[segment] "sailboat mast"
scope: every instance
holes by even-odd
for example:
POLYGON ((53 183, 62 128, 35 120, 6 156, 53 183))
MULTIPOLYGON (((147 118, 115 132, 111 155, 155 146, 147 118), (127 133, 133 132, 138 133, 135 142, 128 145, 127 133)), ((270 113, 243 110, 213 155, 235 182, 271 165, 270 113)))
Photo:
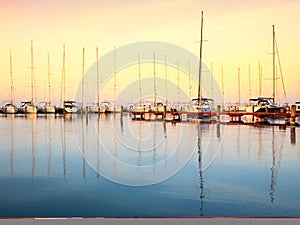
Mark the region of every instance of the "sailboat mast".
POLYGON ((64 104, 66 93, 65 77, 65 45, 63 45, 63 59, 62 74, 61 90, 60 102, 61 100, 61 106, 65 105, 64 104))
POLYGON ((240 68, 238 68, 238 105, 239 107, 241 102, 240 91, 240 68))
POLYGON ((248 71, 249 85, 249 99, 250 99, 252 95, 251 84, 251 74, 250 65, 248 65, 248 71))
POLYGON ((262 94, 262 73, 261 72, 262 70, 261 65, 259 60, 258 64, 258 68, 259 82, 259 96, 263 95, 262 94))
POLYGON ((141 77, 140 62, 140 54, 138 54, 138 66, 139 80, 139 97, 140 101, 139 99, 140 108, 142 106, 142 102, 141 89, 141 77))
POLYGON ((11 80, 10 89, 10 103, 13 104, 14 100, 14 92, 13 88, 14 90, 13 82, 12 67, 12 58, 11 49, 10 51, 10 82, 11 80))
POLYGON ((180 76, 179 71, 180 73, 179 68, 179 64, 177 59, 177 84, 178 98, 178 107, 179 107, 181 98, 180 93, 180 83, 179 74, 180 76))
POLYGON ((272 25, 273 31, 273 100, 275 105, 277 104, 276 91, 276 72, 275 57, 275 25, 272 25))
POLYGON ((211 72, 210 70, 211 74, 210 73, 211 77, 210 75, 211 80, 211 95, 212 99, 214 96, 214 92, 213 79, 213 62, 211 62, 211 72))
POLYGON ((99 107, 99 70, 98 55, 98 47, 96 47, 96 68, 97 82, 97 107, 99 107))
POLYGON ((82 109, 83 111, 84 103, 84 61, 85 51, 83 46, 83 52, 82 67, 82 97, 81 95, 82 99, 82 109))
POLYGON ((224 99, 224 75, 223 64, 221 67, 222 82, 222 109, 224 109, 224 104, 225 106, 224 99))
POLYGON ((156 90, 157 92, 156 87, 156 75, 155 60, 155 53, 153 53, 153 63, 154 77, 154 106, 156 106, 156 94, 157 96, 156 90))
POLYGON ((50 76, 50 61, 49 52, 47 53, 48 65, 48 104, 51 105, 51 91, 50 76))
POLYGON ((188 59, 188 66, 189 80, 189 98, 191 99, 192 98, 191 93, 192 86, 191 85, 191 77, 190 66, 190 62, 188 59))
POLYGON ((200 44, 200 50, 199 48, 200 53, 199 56, 200 54, 199 69, 199 76, 198 80, 199 78, 198 85, 198 105, 199 107, 202 101, 201 84, 202 67, 202 46, 203 30, 203 11, 201 11, 201 27, 200 44))
POLYGON ((166 55, 164 55, 165 59, 165 84, 166 96, 165 94, 166 98, 166 105, 168 105, 168 73, 167 64, 167 60, 166 55))
POLYGON ((31 39, 31 104, 33 104, 33 98, 34 92, 33 94, 34 89, 33 91, 34 85, 34 66, 33 51, 33 42, 31 39))
POLYGON ((116 46, 114 46, 114 113, 116 109, 116 46))

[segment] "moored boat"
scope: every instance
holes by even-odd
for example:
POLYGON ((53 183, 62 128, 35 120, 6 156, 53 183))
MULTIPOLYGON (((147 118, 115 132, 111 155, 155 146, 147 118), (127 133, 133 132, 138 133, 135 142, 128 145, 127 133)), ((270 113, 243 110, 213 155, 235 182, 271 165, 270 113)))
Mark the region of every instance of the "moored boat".
POLYGON ((18 111, 17 107, 13 104, 12 103, 8 103, 4 105, 3 109, 3 113, 8 114, 14 114, 18 112, 18 111))
POLYGON ((193 117, 201 118, 205 118, 213 116, 215 112, 214 101, 212 98, 202 97, 202 69, 202 46, 203 38, 202 40, 203 32, 203 10, 201 13, 201 29, 200 50, 200 55, 199 68, 198 89, 198 97, 193 99, 192 98, 192 103, 183 109, 182 108, 182 113, 187 114, 188 119, 190 117, 195 118, 193 117))
POLYGON ((19 111, 20 113, 31 114, 35 114, 37 113, 37 109, 35 105, 31 102, 33 101, 23 101, 25 102, 21 102, 21 108, 20 106, 19 111))
POLYGON ((21 108, 20 106, 19 111, 20 113, 31 114, 36 114, 37 112, 37 108, 33 102, 34 96, 34 87, 35 82, 34 69, 33 50, 33 42, 31 39, 31 100, 29 101, 25 101, 21 102, 21 108))
POLYGON ((78 113, 80 112, 80 108, 76 103, 76 101, 70 100, 66 101, 64 101, 64 105, 59 107, 57 107, 55 108, 55 112, 61 114, 71 114, 78 113))
POLYGON ((296 112, 299 112, 300 114, 300 101, 296 102, 295 101, 296 108, 296 112))
POLYGON ((193 118, 195 117, 199 118, 206 117, 210 117, 214 115, 215 111, 214 100, 211 98, 205 98, 197 99, 199 98, 196 98, 192 99, 192 101, 193 102, 185 107, 183 107, 181 113, 187 114, 188 119, 189 118, 193 118))
POLYGON ((8 114, 14 114, 18 112, 18 110, 16 106, 14 104, 14 85, 13 80, 12 63, 12 58, 11 49, 10 51, 10 102, 5 104, 2 110, 3 113, 8 114))
POLYGON ((55 113, 55 107, 50 105, 48 102, 41 102, 40 104, 39 102, 39 107, 37 108, 37 112, 41 114, 48 114, 55 113))
POLYGON ((53 106, 51 106, 51 90, 50 73, 50 64, 49 53, 47 53, 48 65, 48 102, 40 102, 38 108, 37 107, 37 112, 41 114, 51 114, 55 113, 55 107, 53 106))
POLYGON ((274 100, 273 98, 265 97, 260 97, 256 98, 253 98, 249 100, 250 102, 250 106, 247 107, 247 111, 250 112, 282 112, 284 111, 284 107, 283 106, 279 106, 275 104, 274 105, 274 100))

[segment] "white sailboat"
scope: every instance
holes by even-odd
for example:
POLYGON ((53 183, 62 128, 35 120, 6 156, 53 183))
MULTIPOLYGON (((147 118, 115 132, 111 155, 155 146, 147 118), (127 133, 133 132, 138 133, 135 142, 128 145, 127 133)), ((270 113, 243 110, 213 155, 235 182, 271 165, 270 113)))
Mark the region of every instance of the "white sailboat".
MULTIPOLYGON (((105 113, 120 113, 122 110, 122 106, 118 105, 117 106, 114 102, 112 103, 108 102, 107 106, 106 107, 105 113)), ((103 103, 105 103, 104 101, 103 103)))
POLYGON ((138 54, 138 70, 139 88, 139 101, 134 104, 130 108, 130 112, 133 118, 140 119, 142 119, 141 113, 149 112, 150 108, 150 104, 148 105, 142 104, 142 100, 141 89, 142 91, 141 84, 141 76, 140 59, 140 54, 138 54))
POLYGON ((201 99, 196 98, 192 99, 192 104, 187 106, 188 107, 183 108, 182 112, 187 113, 188 117, 199 117, 197 118, 206 117, 211 117, 213 114, 215 110, 214 101, 212 98, 206 98, 202 97, 201 99))
POLYGON ((105 113, 105 109, 106 110, 104 106, 101 106, 100 101, 99 103, 100 98, 99 93, 99 71, 98 54, 98 47, 96 47, 96 72, 97 88, 97 103, 93 104, 94 105, 89 106, 89 112, 96 113, 105 113))
POLYGON ((10 50, 10 102, 5 104, 4 107, 4 113, 9 114, 14 114, 18 112, 17 108, 14 104, 14 87, 13 82, 12 65, 12 55, 10 50))
MULTIPOLYGON (((143 119, 143 114, 146 113, 152 113, 153 115, 157 114, 156 115, 164 113, 165 108, 163 103, 157 101, 157 96, 156 75, 156 68, 155 53, 153 53, 153 80, 154 84, 153 89, 153 101, 151 96, 151 101, 143 101, 141 91, 141 80, 140 59, 140 55, 138 55, 138 60, 139 90, 139 101, 135 102, 130 108, 130 112, 132 116, 132 118, 137 119, 143 119)), ((146 114, 149 116, 152 114, 146 114)), ((155 118, 157 117, 152 117, 155 118)))
POLYGON ((250 103, 250 105, 247 109, 247 111, 252 112, 280 112, 285 110, 285 107, 281 106, 279 106, 277 102, 276 89, 277 84, 276 83, 277 78, 276 77, 276 59, 275 57, 277 44, 276 46, 275 31, 275 25, 272 25, 273 43, 273 54, 272 52, 273 60, 273 64, 272 68, 273 72, 273 76, 272 81, 273 81, 272 90, 273 92, 272 97, 263 97, 253 98, 249 99, 250 103))
POLYGON ((71 114, 78 113, 80 108, 77 104, 76 101, 70 100, 65 100, 66 93, 65 92, 66 88, 65 75, 65 44, 63 47, 63 62, 62 75, 61 94, 61 106, 60 106, 55 109, 56 113, 63 114, 71 114))
POLYGON ((38 113, 45 114, 51 114, 55 113, 55 107, 50 105, 49 102, 40 102, 39 105, 38 109, 38 113))
POLYGON ((184 114, 187 114, 187 117, 195 117, 200 118, 205 117, 209 117, 213 115, 215 111, 214 101, 212 98, 208 98, 202 97, 202 92, 201 88, 202 82, 201 84, 202 70, 202 47, 203 37, 202 39, 203 33, 203 11, 201 11, 201 27, 200 48, 200 59, 199 64, 198 93, 198 97, 193 99, 192 100, 192 104, 182 110, 184 114))
POLYGON ((55 113, 55 107, 53 106, 51 106, 51 91, 50 74, 50 64, 49 53, 47 54, 48 62, 48 100, 47 102, 43 102, 39 103, 38 112, 39 113, 50 114, 55 113))
POLYGON ((66 101, 64 101, 64 107, 65 113, 69 113, 72 114, 77 113, 81 110, 79 110, 80 106, 77 105, 76 101, 68 100, 66 101))
POLYGON ((20 111, 21 113, 30 114, 35 114, 37 113, 37 109, 33 102, 34 88, 35 84, 34 69, 33 50, 33 42, 31 39, 31 97, 30 101, 25 101, 21 102, 21 106, 20 111))
POLYGON ((114 77, 113 75, 114 81, 114 97, 113 101, 109 103, 106 107, 106 108, 105 112, 108 113, 120 113, 122 108, 122 106, 118 105, 116 105, 117 101, 116 100, 117 84, 116 67, 116 48, 114 45, 114 77))
POLYGON ((14 114, 18 112, 18 111, 17 107, 13 104, 9 103, 6 103, 4 106, 4 113, 7 114, 14 114))

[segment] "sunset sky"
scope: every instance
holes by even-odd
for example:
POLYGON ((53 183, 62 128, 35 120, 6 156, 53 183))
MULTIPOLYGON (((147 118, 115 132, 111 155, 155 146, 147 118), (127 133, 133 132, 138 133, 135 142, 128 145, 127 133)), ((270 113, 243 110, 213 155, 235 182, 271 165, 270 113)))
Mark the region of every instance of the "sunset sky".
MULTIPOLYGON (((9 51, 11 49, 16 102, 30 99, 30 41, 33 40, 37 99, 42 102, 47 95, 47 51, 50 55, 51 81, 54 103, 59 103, 60 86, 62 73, 62 59, 63 45, 66 45, 66 64, 67 98, 74 98, 79 83, 82 75, 82 48, 85 48, 85 71, 95 62, 95 48, 99 47, 99 57, 117 47, 140 41, 160 41, 172 43, 199 55, 200 23, 200 12, 204 10, 204 28, 203 61, 209 67, 213 64, 213 74, 221 88, 221 68, 223 64, 224 72, 225 98, 227 102, 237 102, 237 87, 238 67, 241 72, 241 91, 242 101, 246 102, 249 96, 248 65, 251 69, 251 83, 252 97, 258 97, 258 60, 263 68, 263 95, 271 97, 272 55, 272 25, 276 25, 276 35, 283 74, 287 95, 289 102, 300 101, 300 63, 299 59, 300 51, 300 0, 255 0, 251 1, 239 0, 226 1, 222 0, 187 0, 143 1, 131 0, 127 1, 115 0, 64 0, 60 1, 46 0, 0 0, 0 27, 1 31, 0 54, 0 104, 9 99, 10 76, 9 51)), ((281 80, 278 80, 279 98, 282 98, 282 91, 281 80)))

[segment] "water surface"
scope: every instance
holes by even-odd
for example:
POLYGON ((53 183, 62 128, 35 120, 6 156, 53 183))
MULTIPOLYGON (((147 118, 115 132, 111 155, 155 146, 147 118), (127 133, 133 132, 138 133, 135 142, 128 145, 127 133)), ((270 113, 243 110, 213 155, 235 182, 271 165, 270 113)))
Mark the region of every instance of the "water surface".
POLYGON ((276 126, 256 126, 216 124, 180 123, 174 124, 161 121, 132 121, 128 115, 111 115, 96 115, 53 116, 32 116, 16 115, 0 116, 0 200, 0 217, 110 217, 227 216, 300 216, 300 147, 298 139, 300 134, 299 128, 276 126))

